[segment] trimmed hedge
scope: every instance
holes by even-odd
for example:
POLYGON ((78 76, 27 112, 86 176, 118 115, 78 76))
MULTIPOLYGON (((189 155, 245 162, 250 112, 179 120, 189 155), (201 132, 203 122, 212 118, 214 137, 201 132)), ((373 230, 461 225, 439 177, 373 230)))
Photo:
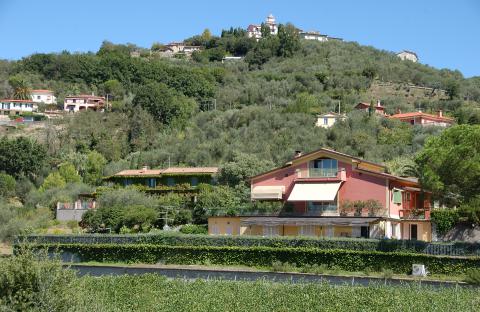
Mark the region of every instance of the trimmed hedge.
POLYGON ((46 244, 150 244, 177 246, 229 246, 250 247, 254 246, 273 247, 312 248, 392 252, 407 252, 455 256, 475 255, 480 256, 480 243, 455 242, 451 243, 433 243, 411 240, 386 240, 341 238, 319 238, 297 237, 271 237, 249 236, 217 236, 171 233, 155 234, 113 235, 99 234, 77 235, 31 235, 17 238, 17 242, 32 242, 46 244))
POLYGON ((315 248, 241 247, 189 246, 170 246, 143 244, 46 244, 34 246, 38 248, 47 248, 51 251, 59 251, 65 259, 71 255, 79 261, 117 262, 138 263, 154 263, 191 264, 207 263, 225 265, 270 266, 276 261, 294 263, 300 267, 305 265, 322 264, 348 271, 362 271, 367 270, 380 271, 384 269, 389 269, 396 273, 410 274, 413 263, 425 264, 429 273, 451 275, 464 273, 471 269, 480 269, 480 257, 451 257, 399 252, 388 253, 372 251, 324 250, 315 248))

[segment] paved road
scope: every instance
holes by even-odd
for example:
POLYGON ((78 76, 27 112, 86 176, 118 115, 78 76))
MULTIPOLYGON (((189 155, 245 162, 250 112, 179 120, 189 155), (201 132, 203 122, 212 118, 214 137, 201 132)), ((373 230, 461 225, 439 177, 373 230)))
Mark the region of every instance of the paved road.
POLYGON ((418 284, 436 287, 469 287, 463 283, 432 281, 417 281, 402 279, 392 279, 386 280, 382 278, 366 277, 351 277, 328 275, 320 275, 297 273, 265 272, 235 270, 237 271, 212 269, 184 268, 150 267, 116 266, 107 266, 83 265, 73 264, 69 266, 76 271, 79 276, 88 275, 94 276, 111 275, 136 275, 150 273, 155 273, 172 279, 179 278, 192 280, 197 279, 202 279, 209 280, 213 279, 250 281, 265 280, 278 282, 311 283, 328 282, 334 285, 368 285, 372 283, 380 284, 393 285, 418 284))

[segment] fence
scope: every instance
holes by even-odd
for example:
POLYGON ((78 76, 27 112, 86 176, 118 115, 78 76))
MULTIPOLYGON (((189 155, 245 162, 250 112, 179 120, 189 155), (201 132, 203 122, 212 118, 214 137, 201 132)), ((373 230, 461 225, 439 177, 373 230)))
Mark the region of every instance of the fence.
POLYGON ((134 234, 122 235, 100 234, 68 235, 30 235, 17 237, 16 243, 22 242, 44 244, 149 244, 173 246, 238 246, 247 247, 254 246, 334 249, 392 252, 397 252, 401 251, 435 255, 458 256, 480 256, 480 243, 453 242, 449 243, 433 243, 411 240, 387 240, 340 238, 318 238, 296 237, 270 237, 248 236, 215 236, 172 233, 162 233, 160 234, 134 234))

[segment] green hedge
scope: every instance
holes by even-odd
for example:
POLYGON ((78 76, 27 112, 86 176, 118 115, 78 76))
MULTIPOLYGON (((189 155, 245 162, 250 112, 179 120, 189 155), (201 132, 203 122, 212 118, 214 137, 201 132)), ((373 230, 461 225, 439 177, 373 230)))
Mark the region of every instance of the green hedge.
POLYGON ((99 234, 77 235, 35 235, 19 237, 16 242, 22 241, 49 244, 150 244, 177 246, 229 246, 250 247, 254 246, 273 247, 312 248, 392 252, 409 252, 453 256, 476 255, 480 256, 480 243, 467 243, 463 242, 447 243, 433 243, 411 240, 386 240, 341 238, 319 238, 297 237, 271 237, 249 236, 220 236, 185 234, 167 232, 158 234, 113 235, 99 234))
POLYGON ((379 271, 383 269, 391 269, 394 273, 411 273, 412 264, 418 263, 425 264, 429 272, 437 274, 461 274, 470 269, 480 268, 480 257, 453 257, 397 252, 388 253, 372 251, 325 250, 314 248, 230 247, 198 246, 169 246, 142 244, 65 244, 47 245, 36 245, 37 248, 48 248, 52 251, 57 250, 66 258, 74 256, 80 261, 147 263, 195 264, 206 263, 225 265, 270 266, 277 261, 292 263, 300 267, 305 265, 322 264, 348 271, 361 271, 368 270, 379 271))

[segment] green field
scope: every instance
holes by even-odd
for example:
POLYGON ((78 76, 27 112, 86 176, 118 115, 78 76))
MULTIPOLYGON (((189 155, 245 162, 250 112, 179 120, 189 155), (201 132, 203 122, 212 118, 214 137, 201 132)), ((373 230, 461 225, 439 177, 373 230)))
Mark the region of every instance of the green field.
POLYGON ((327 284, 293 284, 262 282, 202 281, 168 280, 157 275, 104 277, 98 278, 86 277, 79 279, 83 290, 76 311, 239 311, 479 311, 480 303, 480 291, 476 289, 455 288, 449 289, 434 289, 418 286, 387 287, 379 286, 360 287, 342 286, 331 286, 327 284))

